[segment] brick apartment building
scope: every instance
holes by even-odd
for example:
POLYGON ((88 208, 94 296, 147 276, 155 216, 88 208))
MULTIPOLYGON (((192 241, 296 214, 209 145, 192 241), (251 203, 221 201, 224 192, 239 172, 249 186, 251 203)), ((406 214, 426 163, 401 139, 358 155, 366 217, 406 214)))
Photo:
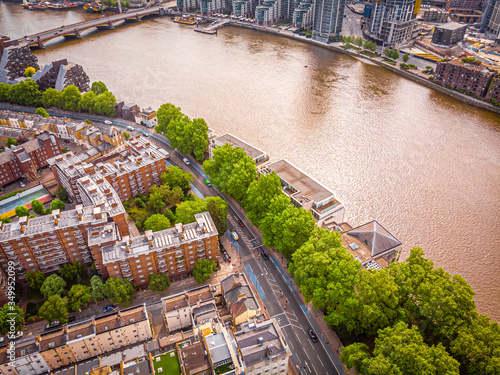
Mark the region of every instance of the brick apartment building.
POLYGON ((491 84, 490 82, 490 87, 486 95, 486 100, 491 100, 496 99, 499 103, 500 101, 500 75, 495 75, 497 76, 493 77, 491 84))
POLYGON ((7 83, 19 77, 25 77, 25 69, 30 66, 39 69, 38 58, 34 55, 29 47, 26 43, 23 44, 16 41, 12 41, 5 37, 0 37, 0 82, 7 83))
POLYGON ((482 0, 447 0, 445 7, 446 10, 450 11, 450 9, 461 9, 480 10, 481 8, 482 0))
POLYGON ((61 154, 61 148, 56 137, 47 133, 43 133, 33 140, 27 142, 19 146, 15 146, 9 150, 0 153, 0 187, 1 187, 22 177, 28 173, 33 167, 38 170, 48 165, 48 160, 53 157, 61 154))
POLYGON ((0 375, 46 374, 61 367, 66 366, 122 348, 152 339, 151 325, 145 304, 120 310, 107 315, 71 324, 61 328, 16 342, 16 366, 11 366, 6 353, 7 347, 0 348, 0 375))
POLYGON ((82 162, 79 157, 70 152, 62 156, 52 159, 49 163, 59 184, 65 188, 73 200, 79 203, 83 201, 77 187, 76 181, 92 171, 99 171, 112 186, 122 201, 130 200, 139 193, 148 194, 152 186, 161 183, 161 176, 166 170, 165 160, 169 155, 164 149, 158 148, 143 137, 138 136, 127 141, 128 149, 114 155, 105 162, 100 162, 93 164, 82 162))
POLYGON ((86 92, 90 90, 90 85, 89 87, 90 80, 88 76, 79 64, 68 62, 67 59, 62 59, 47 65, 36 73, 32 78, 39 84, 40 90, 44 91, 49 88, 53 88, 61 91, 69 85, 74 85, 82 92, 86 92))
POLYGON ((466 93, 483 97, 487 94, 490 84, 494 76, 494 73, 484 67, 471 64, 465 64, 458 60, 454 60, 449 62, 438 62, 433 81, 453 89, 462 90, 466 93))

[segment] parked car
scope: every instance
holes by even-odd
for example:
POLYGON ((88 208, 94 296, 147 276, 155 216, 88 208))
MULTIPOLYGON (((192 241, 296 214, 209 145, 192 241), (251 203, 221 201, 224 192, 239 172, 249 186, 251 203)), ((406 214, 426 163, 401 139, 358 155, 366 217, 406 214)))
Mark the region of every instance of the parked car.
POLYGON ((131 132, 135 130, 134 127, 130 126, 129 127, 128 125, 127 130, 131 131, 131 132))
POLYGON ((261 255, 264 260, 268 260, 269 258, 269 257, 265 251, 263 250, 261 250, 261 255))
POLYGON ((27 186, 21 181, 19 181, 19 185, 22 187, 23 187, 27 186))
POLYGON ((60 322, 58 321, 53 321, 52 323, 48 324, 45 326, 45 330, 48 330, 52 328, 58 327, 60 324, 60 322))
POLYGON ((112 305, 108 306, 103 309, 103 313, 109 312, 114 310, 116 308, 112 305))
POLYGON ((186 165, 190 165, 191 164, 189 160, 190 159, 184 158, 183 157, 183 161, 186 165))
POLYGON ((239 218, 237 218, 237 220, 240 226, 243 227, 245 226, 244 222, 239 218))
POLYGON ((211 187, 212 186, 210 181, 209 180, 205 180, 206 185, 209 187, 211 187))
POLYGON ((64 143, 70 143, 70 140, 66 140, 68 139, 64 140, 64 143))
POLYGON ((68 319, 68 323, 73 322, 75 321, 75 317, 73 316, 69 316, 68 319))
POLYGON ((112 124, 112 122, 108 120, 105 120, 104 123, 110 125, 112 124))
POLYGON ((239 240, 239 238, 238 234, 234 231, 232 231, 231 234, 234 240, 237 241, 239 240))
POLYGON ((224 257, 228 263, 231 263, 231 257, 225 250, 222 252, 224 257))
POLYGON ((318 338, 314 331, 311 328, 308 332, 309 336, 310 337, 312 342, 317 342, 318 340, 318 338))
POLYGON ((143 136, 145 137, 149 137, 149 134, 145 132, 143 132, 143 136))

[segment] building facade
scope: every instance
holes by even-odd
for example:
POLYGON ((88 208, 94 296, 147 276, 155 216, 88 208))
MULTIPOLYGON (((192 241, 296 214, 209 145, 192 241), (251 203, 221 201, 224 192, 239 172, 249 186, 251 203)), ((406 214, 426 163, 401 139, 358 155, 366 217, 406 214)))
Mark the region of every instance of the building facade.
POLYGON ((458 43, 463 41, 467 29, 467 25, 464 25, 453 22, 451 22, 441 26, 436 26, 433 35, 431 43, 439 47, 450 47, 455 45, 458 43))
POLYGON ((311 29, 313 25, 314 17, 314 0, 304 0, 299 3, 298 7, 294 10, 292 18, 292 25, 297 28, 307 30, 311 29))
POLYGON ((312 39, 325 42, 340 40, 342 29, 345 6, 345 0, 316 0, 314 5, 314 16, 312 32, 312 39))
POLYGON ((49 88, 52 88, 61 91, 69 85, 74 85, 82 92, 86 92, 90 90, 90 85, 89 87, 90 80, 89 78, 81 66, 75 63, 68 62, 66 58, 62 60, 59 60, 47 65, 42 69, 36 72, 33 78, 38 84, 41 90, 44 91, 49 88))
POLYGON ((31 66, 36 69, 40 68, 38 64, 38 59, 32 52, 29 46, 25 43, 23 44, 16 41, 11 41, 6 38, 2 38, 0 41, 0 82, 5 83, 11 83, 16 78, 21 77, 25 77, 25 69, 31 66))
POLYGON ((493 78, 495 74, 487 69, 479 65, 469 64, 464 64, 458 60, 454 60, 449 62, 438 62, 433 81, 452 89, 461 90, 466 93, 482 97, 486 96, 493 78))
POLYGON ((451 11, 459 9, 466 9, 477 10, 481 9, 482 0, 447 0, 445 7, 445 9, 451 12, 451 11))
POLYGON ((481 31, 494 36, 498 41, 500 38, 500 2, 496 0, 488 0, 486 3, 485 9, 483 13, 483 17, 481 21, 481 31))

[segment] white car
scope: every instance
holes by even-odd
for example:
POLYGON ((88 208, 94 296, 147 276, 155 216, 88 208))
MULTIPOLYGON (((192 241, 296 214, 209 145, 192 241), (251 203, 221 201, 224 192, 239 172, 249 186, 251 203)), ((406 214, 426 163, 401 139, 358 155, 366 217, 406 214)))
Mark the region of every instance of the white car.
POLYGON ((27 186, 21 181, 19 181, 19 185, 22 187, 23 187, 27 186))
POLYGON ((190 165, 191 164, 189 160, 190 159, 184 158, 183 157, 183 161, 186 165, 190 165))
POLYGON ((112 124, 112 122, 108 120, 105 120, 104 123, 110 125, 112 124))
POLYGON ((234 231, 232 232, 231 233, 231 234, 234 240, 237 241, 238 241, 239 237, 237 233, 234 231))

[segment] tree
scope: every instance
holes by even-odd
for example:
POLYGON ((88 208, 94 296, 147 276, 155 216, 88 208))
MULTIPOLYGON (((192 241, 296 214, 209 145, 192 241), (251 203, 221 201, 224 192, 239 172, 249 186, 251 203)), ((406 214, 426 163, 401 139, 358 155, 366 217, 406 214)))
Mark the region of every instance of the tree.
POLYGON ((84 306, 90 301, 91 295, 90 288, 86 286, 77 284, 72 286, 72 287, 68 293, 68 305, 71 310, 75 310, 79 309, 84 306))
POLYGON ((85 119, 85 123, 90 124, 88 125, 93 125, 93 122, 89 119, 85 119))
POLYGON ((143 209, 137 208, 133 208, 126 212, 129 214, 131 220, 135 222, 136 225, 139 230, 142 230, 144 223, 148 218, 147 210, 143 209))
POLYGON ((279 176, 273 172, 271 174, 265 175, 260 175, 258 180, 252 181, 247 191, 245 201, 245 207, 248 219, 255 225, 259 226, 261 221, 265 216, 273 198, 278 195, 283 194, 282 191, 281 182, 279 176))
POLYGON ((95 113, 96 103, 96 97, 97 97, 94 91, 90 91, 83 94, 82 95, 79 104, 79 109, 89 111, 87 112, 91 114, 95 113))
POLYGON ((67 298, 62 298, 58 295, 51 295, 48 299, 39 310, 39 315, 42 319, 47 320, 50 324, 55 321, 59 321, 62 325, 68 322, 68 313, 67 298))
POLYGON ((363 44, 363 48, 369 50, 373 52, 375 51, 377 46, 376 43, 369 40, 365 40, 363 44))
POLYGON ((105 294, 105 285, 102 281, 100 277, 98 275, 94 275, 91 279, 91 295, 95 302, 97 303, 105 299, 106 295, 105 294))
POLYGON ((5 224, 12 223, 12 219, 11 221, 10 217, 4 217, 0 219, 0 221, 1 221, 5 224))
POLYGON ((160 134, 166 135, 168 127, 171 121, 176 118, 183 116, 180 108, 173 105, 174 104, 166 103, 161 105, 157 112, 158 124, 155 128, 155 131, 160 134))
POLYGON ((69 263, 65 264, 60 268, 60 272, 61 276, 67 280, 73 280, 79 274, 83 271, 83 266, 80 264, 78 260, 75 260, 73 264, 69 263))
POLYGON ((154 232, 159 231, 170 228, 170 222, 168 218, 161 214, 155 214, 146 219, 145 223, 144 221, 144 226, 146 230, 151 230, 154 232))
POLYGON ((217 265, 215 261, 207 259, 198 259, 195 263, 192 274, 195 280, 198 284, 204 284, 211 276, 213 272, 217 269, 217 265))
POLYGON ((148 211, 150 215, 162 213, 166 205, 163 200, 163 196, 159 190, 156 186, 153 186, 153 187, 150 194, 149 200, 147 205, 148 211))
POLYGON ((79 105, 80 101, 82 95, 78 88, 74 85, 68 85, 62 92, 61 97, 61 101, 63 104, 63 108, 70 111, 79 111, 80 107, 79 105))
POLYGON ((391 55, 391 49, 388 47, 387 46, 384 50, 384 54, 388 57, 392 56, 391 55))
POLYGON ((177 205, 176 213, 177 217, 177 222, 184 223, 182 224, 187 224, 195 221, 194 214, 201 213, 207 211, 207 205, 205 201, 201 198, 197 198, 193 201, 185 201, 177 205))
POLYGON ((363 43, 363 38, 359 37, 355 39, 354 43, 360 47, 362 47, 363 43))
POLYGON ((56 209, 63 211, 65 210, 65 203, 58 199, 56 199, 51 202, 51 210, 58 210, 56 209))
POLYGON ((36 73, 36 69, 33 67, 30 66, 26 68, 24 72, 25 73, 25 77, 31 78, 29 77, 31 77, 36 73))
POLYGON ((28 106, 32 106, 39 107, 42 103, 42 93, 40 92, 38 84, 34 80, 27 78, 29 79, 24 80, 19 83, 14 85, 10 91, 10 100, 15 103, 28 106))
POLYGON ((128 8, 130 8, 130 4, 129 1, 126 1, 125 3, 125 7, 128 8))
POLYGON ((36 290, 40 290, 43 284, 46 279, 44 273, 40 270, 36 271, 26 272, 25 278, 28 283, 30 288, 36 290))
POLYGON ((402 58, 404 63, 408 62, 408 61, 410 57, 409 57, 408 53, 405 53, 402 58))
POLYGON ((23 310, 12 302, 4 304, 0 311, 0 334, 5 335, 9 333, 9 339, 14 339, 13 335, 22 329, 24 325, 24 314, 23 310))
POLYGON ((242 201, 251 182, 255 180, 257 176, 257 171, 255 161, 245 153, 242 149, 237 147, 233 148, 229 143, 217 148, 213 151, 213 158, 204 162, 203 167, 205 171, 210 177, 212 184, 224 192, 229 194, 238 201, 242 201))
POLYGON ((35 199, 31 201, 31 209, 38 215, 42 215, 45 213, 45 209, 43 203, 36 199, 35 199))
POLYGON ((13 145, 18 145, 18 144, 17 140, 12 139, 14 138, 8 137, 7 140, 6 145, 7 147, 11 147, 13 145))
POLYGON ((62 201, 68 203, 69 201, 68 193, 67 192, 65 188, 61 185, 59 185, 56 191, 56 197, 62 201))
POLYGON ((45 118, 49 118, 50 117, 46 110, 44 108, 40 107, 35 111, 35 114, 40 115, 45 118))
POLYGON ((62 278, 55 274, 53 274, 46 278, 41 287, 40 290, 43 296, 48 297, 55 295, 59 295, 60 296, 64 293, 64 289, 66 285, 66 283, 62 278))
POLYGON ((99 95, 103 93, 108 91, 107 87, 106 86, 103 82, 99 81, 95 81, 97 82, 93 82, 91 86, 91 91, 95 93, 97 95, 99 95))
POLYGON ((281 226, 280 222, 282 213, 284 212, 291 203, 289 198, 285 194, 281 194, 276 196, 272 199, 265 217, 261 221, 260 227, 263 238, 264 245, 267 246, 272 247, 276 246, 277 240, 280 235, 281 226))
POLYGON ((29 216, 29 214, 30 210, 24 206, 19 206, 15 208, 15 212, 18 217, 29 216))
POLYGON ((0 82, 0 102, 5 102, 10 101, 12 85, 10 85, 3 83, 0 82))
POLYGON ((110 117, 114 117, 116 112, 116 98, 111 92, 107 91, 98 95, 97 96, 95 102, 95 109, 96 113, 100 114, 104 114, 110 117))
POLYGON ((339 233, 316 227, 308 241, 297 250, 292 257, 293 261, 289 266, 290 271, 294 276, 296 282, 305 298, 306 302, 312 301, 314 308, 325 311, 325 321, 334 326, 344 327, 350 333, 358 327, 351 317, 352 308, 358 306, 358 299, 355 292, 355 286, 359 280, 359 271, 362 265, 343 247, 339 233))
POLYGON ((119 303, 124 306, 130 304, 135 298, 135 291, 133 286, 129 280, 125 279, 118 278, 112 277, 107 280, 105 284, 105 294, 109 300, 113 303, 119 303))
POLYGON ((357 343, 345 348, 340 358, 349 368, 354 367, 360 375, 376 374, 419 375, 423 374, 436 375, 459 375, 459 363, 449 355, 441 344, 430 347, 426 344, 415 326, 408 328, 406 323, 400 322, 393 327, 389 327, 379 331, 379 336, 375 341, 375 346, 372 357, 368 352, 368 348, 365 344, 357 343))
POLYGON ((149 288, 153 291, 163 291, 167 290, 171 283, 167 273, 161 273, 159 274, 150 274, 149 277, 149 288))
POLYGON ((397 50, 391 50, 390 53, 389 57, 390 57, 395 60, 399 58, 399 54, 397 50))
POLYGON ((208 143, 208 127, 206 123, 203 119, 196 119, 190 120, 187 116, 183 115, 172 119, 171 119, 164 135, 170 140, 171 147, 177 149, 181 152, 187 154, 193 153, 198 161, 203 160, 204 151, 207 149, 208 143))
POLYGON ((228 205, 226 201, 220 197, 206 197, 205 200, 207 210, 212 218, 219 234, 220 237, 226 232, 227 228, 227 218, 228 214, 227 209, 228 205))
POLYGON ((43 92, 42 97, 42 102, 44 107, 47 108, 54 107, 61 108, 63 107, 62 98, 61 100, 62 93, 59 91, 53 88, 49 88, 43 92))
POLYGON ((126 132, 123 133, 123 137, 127 142, 130 137, 130 134, 126 132))
POLYGON ((194 181, 195 177, 191 173, 183 171, 182 169, 176 166, 169 166, 166 170, 161 176, 162 182, 170 187, 170 188, 179 187, 186 193, 190 190, 190 183, 194 181))

